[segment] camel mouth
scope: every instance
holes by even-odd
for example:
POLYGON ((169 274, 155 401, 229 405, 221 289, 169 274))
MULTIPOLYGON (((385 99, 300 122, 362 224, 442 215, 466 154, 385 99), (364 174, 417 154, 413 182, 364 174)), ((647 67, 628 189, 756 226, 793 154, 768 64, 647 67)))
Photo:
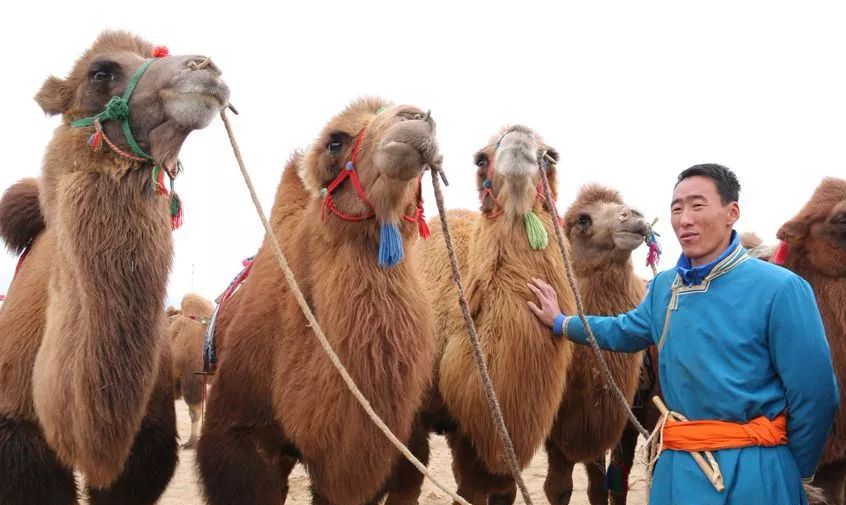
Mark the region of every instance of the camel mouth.
POLYGON ((229 97, 229 89, 220 79, 213 82, 191 82, 176 89, 164 90, 160 92, 164 105, 166 114, 183 128, 190 130, 202 129, 209 125, 215 116, 228 105, 229 97))
POLYGON ((538 147, 534 134, 528 129, 524 127, 514 127, 499 140, 495 155, 495 171, 507 176, 533 176, 539 173, 538 158, 538 147))
POLYGON ((375 154, 375 162, 381 173, 391 179, 408 180, 419 177, 426 165, 432 163, 438 155, 438 147, 434 134, 434 128, 430 122, 423 120, 405 120, 393 126, 389 133, 380 144, 375 154))
POLYGON ((622 250, 631 251, 635 249, 644 243, 645 235, 641 233, 633 231, 617 231, 612 236, 615 247, 622 250))

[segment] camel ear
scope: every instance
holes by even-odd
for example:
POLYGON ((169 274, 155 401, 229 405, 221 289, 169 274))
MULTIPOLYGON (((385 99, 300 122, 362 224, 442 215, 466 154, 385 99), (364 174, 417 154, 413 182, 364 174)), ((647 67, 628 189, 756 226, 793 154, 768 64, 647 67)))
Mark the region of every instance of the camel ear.
POLYGON ((74 94, 73 88, 64 80, 51 76, 44 83, 35 97, 36 101, 45 113, 49 115, 54 115, 62 113, 70 108, 74 94))
POLYGON ((791 243, 796 241, 804 236, 804 228, 800 222, 796 220, 792 220, 782 225, 777 233, 777 238, 780 240, 791 243))

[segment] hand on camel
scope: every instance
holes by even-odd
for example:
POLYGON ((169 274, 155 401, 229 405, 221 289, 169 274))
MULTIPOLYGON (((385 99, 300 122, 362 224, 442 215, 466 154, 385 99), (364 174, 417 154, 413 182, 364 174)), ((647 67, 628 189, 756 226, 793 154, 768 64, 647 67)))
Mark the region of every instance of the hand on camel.
POLYGON ((527 284, 529 288, 538 298, 538 305, 531 301, 526 301, 530 309, 546 326, 552 327, 556 316, 562 313, 558 300, 557 295, 553 287, 540 278, 532 278, 532 282, 527 284))

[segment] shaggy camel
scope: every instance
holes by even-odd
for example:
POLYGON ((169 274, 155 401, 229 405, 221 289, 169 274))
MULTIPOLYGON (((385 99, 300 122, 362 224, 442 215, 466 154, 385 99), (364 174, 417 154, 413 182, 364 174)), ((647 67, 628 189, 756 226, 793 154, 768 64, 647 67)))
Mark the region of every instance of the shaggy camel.
POLYGON ((173 348, 173 372, 174 394, 176 399, 183 398, 188 407, 191 421, 191 431, 189 440, 181 446, 184 449, 194 448, 199 436, 204 390, 203 377, 195 373, 203 370, 203 337, 214 307, 211 302, 196 294, 190 293, 183 297, 180 310, 170 318, 169 331, 173 348))
MULTIPOLYGON (((640 303, 645 293, 642 280, 635 274, 630 253, 643 243, 648 227, 641 213, 625 204, 617 191, 596 185, 583 187, 564 217, 566 233, 572 252, 574 270, 587 314, 614 315, 629 311, 640 303)), ((608 494, 605 488, 605 453, 619 442, 627 421, 627 414, 616 396, 606 383, 593 350, 586 346, 575 346, 563 397, 555 422, 545 445, 549 463, 549 471, 543 488, 549 501, 552 505, 566 505, 570 500, 573 489, 572 473, 575 463, 584 462, 589 480, 588 494, 591 505, 608 504, 608 494)), ((638 382, 643 355, 602 351, 603 356, 611 371, 615 382, 627 398, 633 398, 638 382)))
MULTIPOLYGON (((504 129, 475 155, 482 213, 460 210, 447 212, 471 312, 520 467, 525 467, 549 431, 562 396, 572 348, 568 341, 554 338, 546 327, 540 326, 526 306, 532 277, 547 277, 559 291, 564 308, 574 310, 574 301, 565 279, 561 253, 554 240, 547 240, 553 225, 541 193, 540 170, 546 170, 555 196, 555 168, 540 156, 546 151, 557 160, 557 154, 534 133, 522 125, 504 129)), ((450 270, 438 217, 429 225, 434 237, 417 245, 421 256, 419 270, 425 283, 426 294, 435 311, 435 336, 439 353, 433 389, 416 427, 414 449, 424 461, 428 458, 427 431, 447 432, 459 494, 473 504, 514 502, 516 488, 479 379, 450 270)), ((394 477, 391 503, 402 504, 416 503, 422 481, 407 464, 394 477)))
MULTIPOLYGON (((373 407, 400 440, 408 441, 414 418, 430 380, 433 359, 432 314, 414 268, 413 243, 425 225, 419 193, 422 170, 438 156, 433 120, 415 107, 392 105, 376 99, 358 100, 330 121, 316 142, 302 155, 295 155, 284 170, 270 221, 305 295, 335 351, 373 407)), ((399 455, 354 399, 317 342, 289 288, 266 240, 254 261, 249 281, 241 287, 230 322, 225 325, 225 350, 219 358, 214 386, 208 398, 205 426, 197 447, 197 460, 206 501, 214 505, 233 504, 278 505, 284 501, 287 489, 284 482, 294 456, 304 464, 311 478, 314 503, 351 505, 378 502, 391 468, 399 455)))
POLYGON ((815 191, 810 200, 795 217, 781 226, 777 235, 782 242, 775 250, 760 245, 752 252, 758 256, 783 265, 808 281, 814 291, 823 321, 833 360, 841 396, 840 405, 813 483, 823 489, 831 505, 843 505, 846 501, 846 424, 846 409, 843 394, 846 383, 846 179, 826 178, 815 191))
POLYGON ((44 111, 63 118, 47 148, 40 182, 23 181, 7 191, 0 206, 0 230, 8 248, 29 253, 10 288, 0 319, 0 504, 77 504, 74 468, 85 476, 89 504, 143 504, 155 502, 171 477, 177 460, 170 349, 162 307, 172 255, 172 200, 158 196, 167 190, 151 191, 153 167, 174 167, 180 149, 189 132, 206 126, 228 102, 228 89, 213 66, 191 70, 197 56, 168 56, 141 39, 122 32, 106 32, 79 58, 67 79, 49 77, 35 98, 44 111), (100 114, 92 129, 76 121, 100 114))

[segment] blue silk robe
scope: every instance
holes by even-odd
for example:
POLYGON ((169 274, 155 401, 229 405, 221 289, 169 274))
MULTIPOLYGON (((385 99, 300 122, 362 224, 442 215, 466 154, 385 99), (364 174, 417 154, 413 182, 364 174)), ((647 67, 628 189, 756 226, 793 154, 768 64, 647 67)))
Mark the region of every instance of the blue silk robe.
MULTIPOLYGON (((614 351, 636 352, 656 343, 659 350, 660 382, 668 408, 693 420, 723 420, 743 423, 762 415, 772 420, 783 411, 787 412, 788 445, 775 447, 751 447, 713 452, 723 474, 726 490, 718 493, 688 452, 664 451, 656 465, 650 497, 650 505, 721 504, 758 505, 792 505, 808 503, 800 479, 813 476, 838 404, 837 384, 822 323, 811 288, 806 281, 786 269, 749 257, 733 233, 732 245, 713 264, 693 268, 684 256, 675 271, 664 271, 655 278, 644 300, 636 309, 615 317, 587 317, 601 348, 614 351)), ((554 330, 579 343, 587 343, 586 333, 579 318, 558 316, 554 330)))

